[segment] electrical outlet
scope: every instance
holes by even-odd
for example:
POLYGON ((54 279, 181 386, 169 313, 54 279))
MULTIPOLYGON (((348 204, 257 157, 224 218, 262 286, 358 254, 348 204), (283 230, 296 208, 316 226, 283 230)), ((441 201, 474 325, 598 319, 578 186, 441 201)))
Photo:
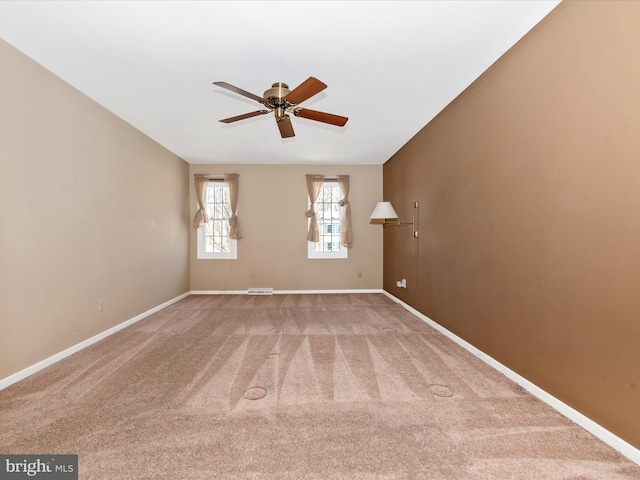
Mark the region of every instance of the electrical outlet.
POLYGON ((103 312, 104 310, 104 299, 99 299, 98 302, 98 310, 99 312, 103 312))
POLYGON ((357 273, 357 278, 362 278, 362 271, 358 270, 357 273))

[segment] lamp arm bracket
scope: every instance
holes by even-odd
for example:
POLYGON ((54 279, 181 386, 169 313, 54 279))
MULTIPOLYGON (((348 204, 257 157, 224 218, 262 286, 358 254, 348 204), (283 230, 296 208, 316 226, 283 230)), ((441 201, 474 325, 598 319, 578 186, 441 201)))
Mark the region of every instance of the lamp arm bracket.
POLYGON ((397 221, 391 222, 387 222, 386 219, 383 219, 382 222, 383 227, 400 226, 407 226, 409 225, 413 226, 413 237, 418 239, 419 234, 417 225, 418 219, 417 211, 419 206, 418 200, 412 203, 413 213, 413 218, 412 222, 402 222, 398 219, 397 221))

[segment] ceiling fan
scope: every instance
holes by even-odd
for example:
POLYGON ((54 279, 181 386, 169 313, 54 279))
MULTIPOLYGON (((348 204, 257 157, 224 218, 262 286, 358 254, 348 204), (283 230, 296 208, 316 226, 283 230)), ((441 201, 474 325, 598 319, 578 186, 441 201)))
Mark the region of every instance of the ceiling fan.
POLYGON ((254 100, 265 106, 267 110, 260 110, 220 120, 223 123, 230 123, 260 115, 268 114, 273 111, 282 139, 295 136, 288 112, 296 116, 342 127, 346 124, 349 118, 296 106, 325 89, 327 85, 314 77, 310 77, 291 91, 286 83, 278 82, 274 83, 271 88, 265 91, 262 97, 251 93, 225 82, 212 82, 216 85, 254 100))

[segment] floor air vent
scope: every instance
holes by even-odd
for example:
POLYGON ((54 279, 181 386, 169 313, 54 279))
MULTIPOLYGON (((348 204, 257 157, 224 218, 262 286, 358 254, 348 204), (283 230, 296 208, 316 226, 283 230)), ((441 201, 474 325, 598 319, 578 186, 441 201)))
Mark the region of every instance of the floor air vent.
POLYGON ((273 288, 249 288, 247 293, 249 294, 247 295, 273 295, 273 288))

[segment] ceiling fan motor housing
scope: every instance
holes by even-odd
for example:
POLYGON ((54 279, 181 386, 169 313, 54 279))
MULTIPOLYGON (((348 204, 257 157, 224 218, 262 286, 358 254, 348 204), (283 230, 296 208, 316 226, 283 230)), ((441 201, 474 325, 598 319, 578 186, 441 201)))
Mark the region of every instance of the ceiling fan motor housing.
POLYGON ((272 84, 272 88, 265 91, 263 95, 264 98, 269 100, 269 107, 274 109, 274 113, 277 120, 283 117, 285 110, 288 106, 285 98, 290 92, 288 85, 282 82, 277 82, 272 84))

